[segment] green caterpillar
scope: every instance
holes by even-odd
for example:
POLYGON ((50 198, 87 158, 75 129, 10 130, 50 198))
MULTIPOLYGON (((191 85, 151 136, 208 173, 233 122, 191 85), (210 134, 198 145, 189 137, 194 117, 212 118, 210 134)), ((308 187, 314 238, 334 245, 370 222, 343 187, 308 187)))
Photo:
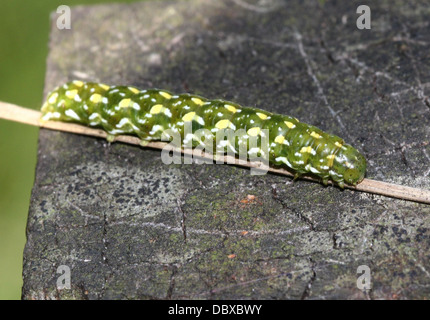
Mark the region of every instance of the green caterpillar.
MULTIPOLYGON (((163 132, 168 129, 181 134, 182 144, 185 145, 184 124, 191 124, 193 133, 199 129, 206 129, 215 137, 217 130, 242 130, 243 141, 250 137, 264 136, 264 132, 268 132, 269 152, 268 160, 272 165, 286 166, 296 172, 296 177, 306 173, 320 177, 325 186, 330 178, 343 189, 344 183, 355 185, 363 180, 366 168, 366 160, 358 151, 337 136, 326 133, 314 126, 303 123, 293 117, 271 113, 257 108, 245 107, 221 99, 209 100, 199 96, 188 94, 175 95, 167 91, 158 89, 142 90, 128 86, 109 86, 104 84, 79 81, 75 80, 57 88, 49 94, 46 102, 42 107, 42 120, 55 120, 78 123, 89 126, 103 128, 109 135, 108 139, 121 134, 137 135, 143 141, 162 139, 163 132)), ((240 146, 237 142, 230 146, 236 153, 240 146)), ((201 144, 202 140, 194 139, 193 146, 201 144)))

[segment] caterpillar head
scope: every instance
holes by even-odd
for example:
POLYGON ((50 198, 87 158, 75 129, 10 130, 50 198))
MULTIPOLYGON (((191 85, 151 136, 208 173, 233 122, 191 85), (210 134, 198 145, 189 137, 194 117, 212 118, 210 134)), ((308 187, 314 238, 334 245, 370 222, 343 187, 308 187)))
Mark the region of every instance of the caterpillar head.
POLYGON ((63 98, 64 93, 62 92, 61 88, 57 87, 53 91, 49 93, 46 101, 43 105, 41 109, 42 113, 42 120, 64 120, 65 102, 63 98))
POLYGON ((334 159, 333 164, 331 175, 332 179, 337 182, 339 186, 343 187, 343 182, 351 185, 355 185, 363 180, 365 175, 366 167, 366 161, 363 155, 359 153, 356 149, 349 145, 346 144, 341 147, 339 151, 336 155, 334 159))
POLYGON ((76 95, 79 99, 78 88, 72 83, 63 86, 55 88, 51 93, 49 93, 46 101, 43 105, 41 109, 42 113, 42 120, 49 120, 72 121, 77 121, 81 120, 77 113, 73 110, 75 105, 78 100, 75 99, 76 95))

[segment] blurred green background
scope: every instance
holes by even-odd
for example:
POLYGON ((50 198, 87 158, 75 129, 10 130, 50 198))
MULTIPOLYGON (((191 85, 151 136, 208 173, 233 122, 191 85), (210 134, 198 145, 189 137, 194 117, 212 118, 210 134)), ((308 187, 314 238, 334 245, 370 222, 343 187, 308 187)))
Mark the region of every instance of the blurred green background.
MULTIPOLYGON (((70 1, 52 0, 35 1, 25 0, 0 0, 0 100, 17 104, 28 108, 39 109, 42 103, 46 61, 48 50, 48 44, 50 24, 49 16, 60 5, 74 6, 80 4, 89 4, 115 2, 135 2, 131 0, 118 0, 114 1, 104 0, 70 1)), ((34 179, 37 151, 38 128, 0 120, 0 299, 20 299, 22 283, 22 256, 25 243, 25 231, 31 191, 34 179)))

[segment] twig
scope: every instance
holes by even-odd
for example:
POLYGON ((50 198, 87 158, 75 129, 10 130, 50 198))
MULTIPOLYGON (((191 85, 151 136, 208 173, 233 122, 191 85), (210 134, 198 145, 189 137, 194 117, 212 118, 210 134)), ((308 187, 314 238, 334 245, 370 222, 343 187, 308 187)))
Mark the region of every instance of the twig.
MULTIPOLYGON (((103 130, 91 128, 76 124, 52 121, 40 121, 41 116, 40 112, 4 102, 0 102, 0 118, 53 130, 57 130, 67 132, 104 138, 107 138, 107 133, 103 130)), ((421 189, 402 186, 385 182, 368 179, 365 179, 356 186, 345 185, 345 187, 353 190, 382 195, 400 199, 430 204, 430 190, 421 189)), ((294 173, 284 169, 269 167, 265 167, 259 162, 245 161, 229 156, 224 156, 222 160, 226 163, 237 165, 244 167, 266 169, 270 172, 294 177, 294 173)), ((209 153, 204 153, 200 151, 196 153, 191 149, 177 149, 185 155, 190 155, 213 160, 213 155, 209 153)), ((123 135, 115 137, 115 141, 118 141, 130 144, 141 145, 141 140, 136 137, 123 135)), ((145 147, 157 149, 162 149, 168 145, 168 143, 162 142, 148 142, 145 147)), ((314 181, 320 181, 312 177, 302 176, 303 179, 314 181)))

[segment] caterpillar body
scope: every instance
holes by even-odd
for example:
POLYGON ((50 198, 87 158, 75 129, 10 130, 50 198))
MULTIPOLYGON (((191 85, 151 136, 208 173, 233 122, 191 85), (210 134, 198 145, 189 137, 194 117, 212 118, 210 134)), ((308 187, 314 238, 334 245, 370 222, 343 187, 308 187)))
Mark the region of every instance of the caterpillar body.
MULTIPOLYGON (((42 120, 55 120, 78 123, 92 127, 102 128, 109 134, 108 139, 121 134, 137 135, 142 141, 162 139, 163 132, 168 129, 176 130, 180 135, 183 145, 189 137, 184 136, 184 123, 191 123, 193 132, 203 128, 214 135, 220 129, 242 130, 244 140, 250 136, 260 136, 265 132, 269 132, 269 162, 274 165, 285 166, 295 171, 297 177, 303 174, 311 174, 320 177, 323 183, 327 185, 329 178, 343 188, 345 183, 355 185, 363 180, 366 168, 366 160, 356 149, 346 143, 339 137, 326 133, 314 126, 303 123, 294 117, 272 113, 261 109, 241 106, 235 103, 219 99, 211 100, 196 95, 186 94, 175 95, 169 91, 156 89, 142 90, 129 86, 110 86, 103 84, 75 80, 57 88, 49 94, 42 108, 42 120)), ((229 146, 236 151, 239 147, 236 143, 229 146)), ((197 139, 193 143, 194 147, 202 141, 197 139)))

